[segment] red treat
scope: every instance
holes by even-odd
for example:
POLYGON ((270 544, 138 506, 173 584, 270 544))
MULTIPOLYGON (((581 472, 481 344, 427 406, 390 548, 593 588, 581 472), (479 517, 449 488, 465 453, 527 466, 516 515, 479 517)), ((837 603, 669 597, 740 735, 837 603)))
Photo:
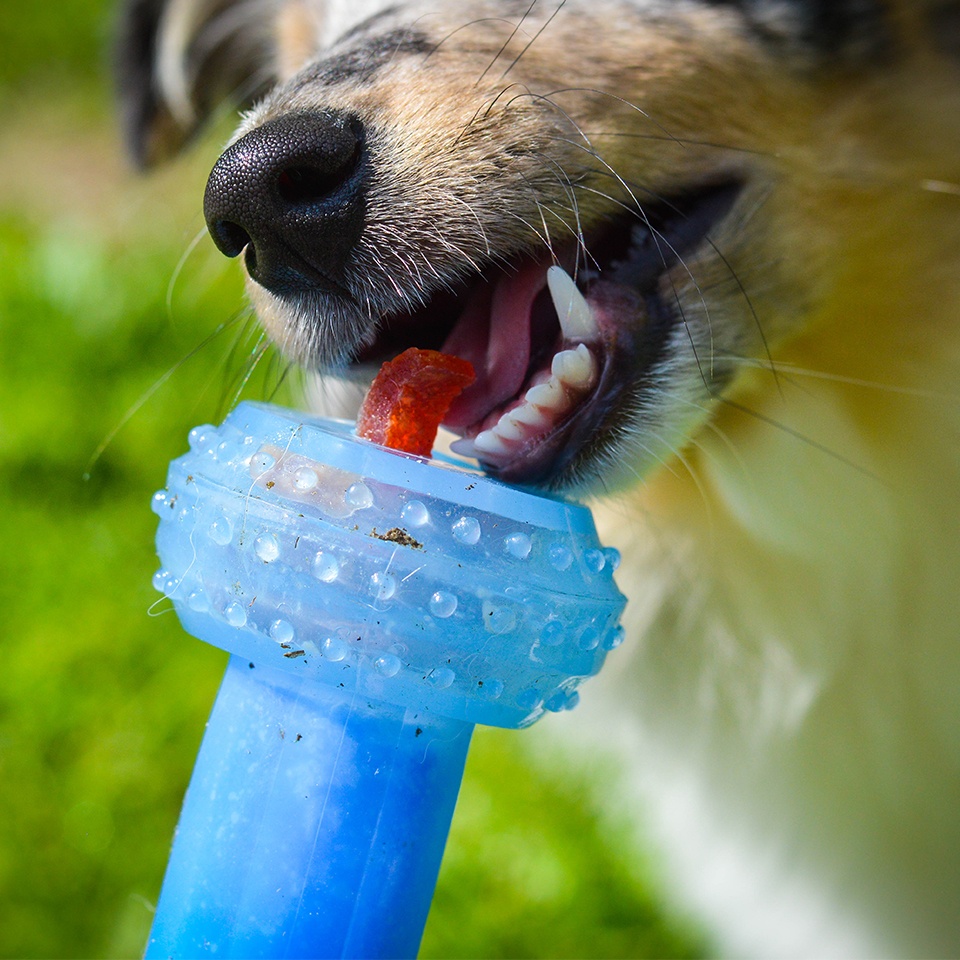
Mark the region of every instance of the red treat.
POLYGON ((422 456, 430 456, 439 426, 453 401, 475 378, 473 367, 468 361, 432 350, 409 348, 394 359, 383 364, 362 405, 357 420, 357 435, 395 449, 422 456))

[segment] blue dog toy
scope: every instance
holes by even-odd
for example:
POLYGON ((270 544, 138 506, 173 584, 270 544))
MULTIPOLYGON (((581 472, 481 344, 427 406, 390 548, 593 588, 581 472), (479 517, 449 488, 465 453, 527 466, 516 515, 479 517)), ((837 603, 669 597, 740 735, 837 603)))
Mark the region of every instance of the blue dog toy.
POLYGON ((166 490, 154 497, 161 568, 154 582, 173 602, 188 632, 231 653, 183 807, 146 957, 409 957, 418 951, 475 723, 517 728, 577 704, 579 683, 599 670, 608 651, 620 644, 623 598, 612 581, 618 554, 601 547, 588 509, 560 499, 520 491, 454 464, 402 454, 354 437, 351 424, 312 418, 266 405, 241 404, 220 427, 200 426, 190 433, 191 451, 171 464, 166 490))

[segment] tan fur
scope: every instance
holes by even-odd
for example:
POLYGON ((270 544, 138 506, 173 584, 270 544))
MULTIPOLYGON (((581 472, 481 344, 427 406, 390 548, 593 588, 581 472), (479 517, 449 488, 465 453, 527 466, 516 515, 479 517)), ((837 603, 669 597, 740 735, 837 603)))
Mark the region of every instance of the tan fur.
MULTIPOLYGON (((296 72, 317 29, 299 1, 282 29, 281 85, 244 119, 240 134, 285 111, 323 107, 356 111, 370 128, 379 160, 352 292, 385 303, 411 303, 437 272, 454 276, 489 258, 561 242, 614 214, 629 197, 617 176, 659 195, 737 175, 745 185, 735 210, 696 254, 670 272, 687 322, 674 341, 651 417, 591 466, 610 496, 597 504, 605 536, 625 553, 618 580, 629 597, 630 642, 567 723, 580 733, 591 714, 604 744, 619 743, 625 773, 663 842, 674 893, 709 918, 726 950, 763 956, 956 956, 960 946, 960 403, 960 63, 934 50, 926 3, 898 0, 888 5, 897 49, 874 62, 818 64, 755 39, 728 8, 689 4, 573 3, 547 24, 553 5, 538 4, 511 40, 517 19, 493 1, 407 4, 406 21, 439 44, 430 57, 400 57, 368 83, 297 86, 296 72), (571 193, 564 178, 583 175, 588 188, 571 193)), ((360 339, 369 316, 306 317, 252 282, 249 291, 264 325, 292 354, 313 363, 337 340, 360 339)), ((330 2, 328 34, 350 27, 360 16, 330 2)))
POLYGON ((281 79, 287 79, 304 67, 313 57, 317 48, 318 40, 322 35, 322 25, 324 21, 325 4, 303 0, 292 0, 280 7, 277 16, 276 39, 276 74, 281 79))

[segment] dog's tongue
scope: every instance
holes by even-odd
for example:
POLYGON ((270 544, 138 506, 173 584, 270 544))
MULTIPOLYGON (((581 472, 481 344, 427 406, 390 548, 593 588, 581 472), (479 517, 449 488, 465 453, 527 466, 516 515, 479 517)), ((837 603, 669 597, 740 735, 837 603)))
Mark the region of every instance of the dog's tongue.
POLYGON ((476 381, 454 401, 443 423, 454 430, 461 430, 481 421, 494 409, 516 395, 523 385, 529 367, 531 344, 531 313, 534 300, 546 285, 546 268, 542 262, 530 261, 522 265, 518 271, 481 288, 471 301, 442 347, 442 352, 470 361, 476 373, 476 381))

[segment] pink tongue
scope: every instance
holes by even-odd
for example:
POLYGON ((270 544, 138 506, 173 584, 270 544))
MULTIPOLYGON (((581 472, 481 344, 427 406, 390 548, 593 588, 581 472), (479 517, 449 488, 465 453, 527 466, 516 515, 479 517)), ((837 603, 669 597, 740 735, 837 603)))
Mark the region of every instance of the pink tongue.
POLYGON ((441 351, 471 361, 476 373, 476 381, 454 401, 443 424, 455 430, 461 430, 484 419, 493 409, 515 396, 522 387, 529 366, 531 313, 533 302, 546 285, 546 266, 532 260, 523 264, 516 273, 504 276, 494 284, 483 287, 468 306, 443 346, 441 351))

